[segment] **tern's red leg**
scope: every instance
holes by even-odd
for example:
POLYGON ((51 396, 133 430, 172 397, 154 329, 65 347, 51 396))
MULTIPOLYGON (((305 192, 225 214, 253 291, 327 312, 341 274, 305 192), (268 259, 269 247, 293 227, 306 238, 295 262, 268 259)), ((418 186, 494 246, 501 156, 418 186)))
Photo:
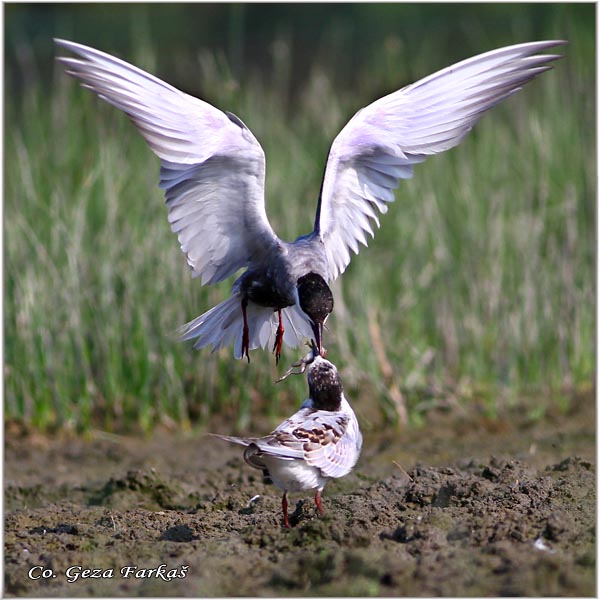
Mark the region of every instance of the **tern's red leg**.
POLYGON ((248 299, 244 298, 241 304, 242 308, 243 320, 243 326, 242 347, 241 351, 243 357, 244 353, 246 357, 249 363, 250 362, 249 353, 249 332, 248 325, 246 307, 247 309, 248 299))
POLYGON ((321 493, 318 489, 315 495, 315 503, 320 514, 323 515, 324 513, 321 500, 321 493))
POLYGON ((280 358, 282 343, 283 339, 284 329, 282 321, 282 317, 281 310, 277 310, 279 320, 273 351, 275 354, 276 360, 276 364, 278 364, 280 358))
POLYGON ((290 528, 290 526, 288 518, 288 509, 287 494, 288 493, 284 492, 282 500, 283 519, 284 523, 284 527, 288 529, 290 528))

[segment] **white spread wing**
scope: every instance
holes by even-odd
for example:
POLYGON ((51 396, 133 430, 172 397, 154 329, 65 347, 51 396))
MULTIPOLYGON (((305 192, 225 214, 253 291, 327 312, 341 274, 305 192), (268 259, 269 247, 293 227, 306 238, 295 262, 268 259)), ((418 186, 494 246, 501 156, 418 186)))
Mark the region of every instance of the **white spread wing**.
POLYGON ((374 235, 371 220, 379 226, 378 213, 387 213, 387 203, 394 201, 394 191, 400 180, 412 177, 413 165, 423 162, 429 156, 456 147, 485 112, 518 90, 522 85, 549 68, 548 63, 560 57, 556 55, 535 55, 535 53, 565 43, 561 41, 546 41, 514 45, 479 55, 451 66, 376 101, 358 112, 337 136, 331 147, 324 176, 315 227, 325 243, 331 276, 335 278, 345 270, 351 259, 350 250, 359 253, 359 243, 367 245, 367 234, 374 235))
POLYGON ((82 85, 127 114, 155 153, 161 160, 161 187, 165 189, 168 218, 195 277, 200 275, 203 283, 215 283, 228 277, 278 242, 265 213, 264 194, 265 160, 262 148, 248 128, 235 116, 221 111, 207 103, 184 93, 155 77, 121 60, 89 47, 62 40, 55 40, 58 45, 76 54, 77 58, 58 57, 67 72, 81 81, 82 85))

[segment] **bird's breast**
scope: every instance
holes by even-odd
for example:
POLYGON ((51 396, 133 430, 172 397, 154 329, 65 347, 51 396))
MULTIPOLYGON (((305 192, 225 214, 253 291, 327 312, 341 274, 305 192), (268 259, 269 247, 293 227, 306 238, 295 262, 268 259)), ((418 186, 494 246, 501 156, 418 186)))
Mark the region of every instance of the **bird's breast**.
POLYGON ((290 267, 286 256, 280 253, 276 253, 260 264, 250 269, 240 277, 239 292, 251 301, 258 305, 271 308, 275 310, 284 308, 295 304, 296 299, 295 290, 295 281, 290 274, 290 267))
POLYGON ((325 485, 329 478, 323 476, 320 469, 309 465, 302 459, 283 460, 274 456, 263 455, 262 459, 274 484, 279 488, 285 491, 292 492, 298 492, 316 489, 322 489, 325 485))

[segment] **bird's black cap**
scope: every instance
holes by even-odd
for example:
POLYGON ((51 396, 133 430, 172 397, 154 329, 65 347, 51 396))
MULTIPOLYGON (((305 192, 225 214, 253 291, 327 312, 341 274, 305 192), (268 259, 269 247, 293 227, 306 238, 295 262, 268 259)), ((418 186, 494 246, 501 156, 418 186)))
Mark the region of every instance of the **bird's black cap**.
POLYGON ((316 273, 311 272, 297 279, 297 288, 300 307, 303 311, 311 320, 317 346, 321 354, 322 352, 322 336, 323 324, 329 315, 333 311, 334 305, 333 294, 323 277, 316 273))

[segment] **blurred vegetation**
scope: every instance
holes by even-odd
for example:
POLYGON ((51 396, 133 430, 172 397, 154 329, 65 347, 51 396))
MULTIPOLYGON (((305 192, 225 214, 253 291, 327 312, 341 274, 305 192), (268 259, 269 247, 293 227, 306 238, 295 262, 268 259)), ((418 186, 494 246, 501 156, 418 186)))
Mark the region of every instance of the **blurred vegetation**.
POLYGON ((413 179, 402 184, 377 236, 335 284, 336 307, 326 339, 330 359, 341 369, 348 394, 366 424, 399 418, 398 406, 406 404, 411 422, 418 423, 429 408, 453 405, 494 414, 504 405, 530 396, 539 414, 552 402, 567 409, 572 393, 592 390, 595 364, 595 6, 591 4, 313 4, 5 4, 4 372, 5 414, 43 428, 151 429, 159 423, 188 427, 218 412, 241 428, 264 412, 278 419, 306 397, 305 379, 292 377, 274 387, 272 380, 304 351, 285 349, 280 370, 269 353, 253 351, 251 365, 233 360, 231 348, 212 355, 176 341, 174 330, 227 296, 231 281, 206 289, 191 279, 168 223, 158 182, 158 162, 126 118, 81 88, 54 65, 53 37, 65 37, 113 53, 242 118, 261 142, 267 156, 267 211, 277 233, 289 240, 311 229, 327 149, 338 131, 359 107, 453 62, 499 46, 539 39, 568 39, 564 61, 485 117, 460 147, 417 167, 413 179))

